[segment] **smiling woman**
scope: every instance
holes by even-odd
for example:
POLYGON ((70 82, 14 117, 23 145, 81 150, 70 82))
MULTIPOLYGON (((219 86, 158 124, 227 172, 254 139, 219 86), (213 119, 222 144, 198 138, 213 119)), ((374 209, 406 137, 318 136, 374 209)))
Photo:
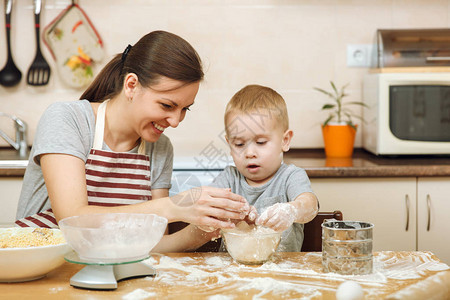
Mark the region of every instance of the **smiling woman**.
MULTIPOLYGON (((203 74, 200 58, 191 45, 177 35, 162 31, 155 31, 144 36, 133 46, 128 46, 122 54, 117 54, 104 68, 78 101, 55 103, 48 108, 39 122, 25 177, 17 215, 19 226, 56 227, 59 220, 70 216, 97 213, 152 213, 165 217, 171 222, 180 221, 217 228, 222 227, 229 228, 234 226, 232 222, 222 220, 243 218, 250 208, 242 197, 223 189, 209 187, 201 189, 201 193, 188 192, 168 198, 172 171, 173 153, 171 142, 163 133, 167 127, 176 127, 185 118, 187 110, 194 102, 203 74)), ((205 234, 194 225, 163 239, 157 251, 178 251, 198 247, 215 236, 216 232, 205 234)))

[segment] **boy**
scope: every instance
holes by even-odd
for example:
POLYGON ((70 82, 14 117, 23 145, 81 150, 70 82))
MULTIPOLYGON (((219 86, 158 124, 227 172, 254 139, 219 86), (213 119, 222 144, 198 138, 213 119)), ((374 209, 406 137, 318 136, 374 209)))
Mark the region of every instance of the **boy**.
POLYGON ((212 185, 217 187, 228 188, 234 193, 244 196, 247 200, 262 215, 258 216, 254 211, 247 217, 258 225, 269 227, 277 231, 284 231, 279 249, 286 252, 301 251, 303 240, 303 224, 312 220, 318 214, 318 200, 311 190, 309 178, 304 170, 293 165, 284 165, 283 160, 283 153, 289 150, 290 143, 294 131, 289 130, 287 108, 284 99, 275 91, 267 87, 256 85, 249 85, 237 92, 227 105, 224 119, 225 123, 226 139, 230 147, 235 166, 229 166, 215 178, 212 185))

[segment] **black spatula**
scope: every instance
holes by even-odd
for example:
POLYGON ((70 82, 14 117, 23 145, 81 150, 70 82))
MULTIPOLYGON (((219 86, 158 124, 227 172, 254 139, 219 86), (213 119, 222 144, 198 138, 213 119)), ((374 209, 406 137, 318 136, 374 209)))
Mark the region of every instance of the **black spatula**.
POLYGON ((35 14, 35 23, 36 41, 37 49, 35 58, 27 73, 27 84, 34 86, 40 86, 48 84, 51 72, 49 65, 43 56, 40 49, 40 18, 41 4, 41 0, 34 0, 35 14))

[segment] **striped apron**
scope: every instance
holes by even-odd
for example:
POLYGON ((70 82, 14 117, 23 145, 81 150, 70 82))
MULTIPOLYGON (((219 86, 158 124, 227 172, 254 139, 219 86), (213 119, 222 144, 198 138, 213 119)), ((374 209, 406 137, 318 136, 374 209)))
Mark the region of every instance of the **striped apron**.
MULTIPOLYGON (((93 147, 90 152, 85 165, 86 175, 86 181, 89 205, 104 206, 114 206, 134 204, 146 201, 151 200, 150 162, 149 157, 145 154, 145 143, 142 142, 137 153, 121 153, 102 150, 105 121, 105 116, 107 101, 105 101, 98 108, 93 147)), ((57 228, 58 226, 53 213, 50 209, 16 221, 16 225, 23 227, 34 227, 57 228)))

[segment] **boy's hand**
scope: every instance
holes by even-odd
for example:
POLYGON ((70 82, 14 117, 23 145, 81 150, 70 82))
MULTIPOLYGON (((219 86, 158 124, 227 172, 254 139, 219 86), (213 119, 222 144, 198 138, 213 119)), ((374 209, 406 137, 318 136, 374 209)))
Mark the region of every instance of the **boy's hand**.
POLYGON ((297 217, 297 212, 296 208, 292 205, 288 203, 276 203, 265 210, 256 220, 256 225, 260 225, 271 228, 276 231, 283 231, 289 228, 293 224, 297 217))

